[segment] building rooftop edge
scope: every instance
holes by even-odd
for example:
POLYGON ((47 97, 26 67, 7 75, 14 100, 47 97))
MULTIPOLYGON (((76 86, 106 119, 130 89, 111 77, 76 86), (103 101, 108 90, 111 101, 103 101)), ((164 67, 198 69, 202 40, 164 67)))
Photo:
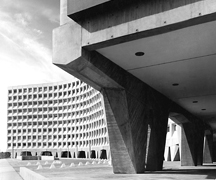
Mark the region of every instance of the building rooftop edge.
POLYGON ((46 86, 53 85, 51 86, 56 85, 58 85, 68 83, 79 81, 82 81, 78 79, 73 79, 70 81, 71 80, 61 81, 55 82, 45 83, 31 84, 22 85, 8 86, 7 89, 10 89, 22 87, 29 87, 38 86, 36 87, 41 86, 46 86))

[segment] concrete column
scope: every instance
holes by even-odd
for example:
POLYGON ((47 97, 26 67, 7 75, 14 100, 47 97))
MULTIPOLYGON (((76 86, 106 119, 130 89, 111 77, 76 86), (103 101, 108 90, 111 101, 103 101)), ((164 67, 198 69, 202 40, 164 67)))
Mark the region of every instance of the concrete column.
POLYGON ((150 124, 151 130, 149 138, 149 143, 147 159, 147 170, 161 170, 162 168, 165 144, 167 126, 168 118, 168 111, 160 107, 166 107, 166 104, 162 105, 155 103, 156 98, 159 102, 161 97, 157 97, 154 93, 147 93, 146 96, 140 96, 140 99, 138 99, 129 93, 124 90, 118 89, 105 89, 101 92, 103 92, 106 112, 109 137, 112 161, 115 173, 123 172, 126 173, 143 173, 145 169, 145 161, 147 138, 148 124, 150 124))
POLYGON ((131 109, 129 110, 128 107, 126 94, 124 90, 117 89, 104 89, 102 93, 103 93, 107 119, 107 123, 111 153, 112 161, 115 174, 116 173, 129 173, 144 172, 145 160, 146 142, 145 144, 147 138, 146 134, 147 128, 147 123, 144 118, 141 117, 140 114, 144 115, 145 114, 142 108, 140 108, 138 103, 134 104, 135 108, 131 103, 131 109), (129 117, 129 111, 133 112, 133 117, 131 117, 131 123, 129 117), (139 123, 134 120, 140 118, 141 122, 139 123))
POLYGON ((210 131, 210 134, 207 134, 205 135, 204 144, 203 160, 204 163, 213 163, 213 153, 212 155, 213 151, 212 153, 213 149, 213 135, 210 131))
POLYGON ((181 151, 181 165, 184 166, 193 166, 202 165, 203 161, 203 148, 204 134, 204 130, 200 127, 197 125, 196 127, 194 124, 190 123, 183 123, 182 126, 182 132, 181 151))
POLYGON ((148 145, 149 144, 147 152, 147 159, 146 170, 156 171, 157 170, 162 170, 163 166, 164 155, 166 139, 167 130, 168 118, 168 112, 162 110, 161 111, 159 107, 154 107, 153 105, 153 109, 149 111, 149 124, 150 129, 148 135, 149 133, 149 141, 148 145))
POLYGON ((61 151, 58 151, 58 158, 61 158, 61 151))
POLYGON ((213 162, 216 162, 216 141, 213 141, 213 162))

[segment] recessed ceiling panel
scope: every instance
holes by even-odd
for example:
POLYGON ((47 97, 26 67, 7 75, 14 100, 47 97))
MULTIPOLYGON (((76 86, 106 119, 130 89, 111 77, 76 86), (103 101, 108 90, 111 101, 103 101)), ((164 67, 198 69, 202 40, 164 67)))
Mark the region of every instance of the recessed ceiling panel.
POLYGON ((198 116, 207 122, 216 129, 216 48, 216 21, 185 28, 167 33, 145 38, 100 49, 97 51, 152 87, 177 103, 195 115, 198 116))
POLYGON ((216 26, 216 21, 203 24, 186 28, 163 34, 120 44, 113 46, 104 48, 97 50, 100 53, 106 57, 122 67, 127 70, 133 69, 135 68, 146 67, 169 62, 183 60, 197 57, 204 56, 216 53, 216 32, 215 34, 216 26), (146 54, 143 56, 136 56, 135 53, 137 52, 143 52, 146 54))

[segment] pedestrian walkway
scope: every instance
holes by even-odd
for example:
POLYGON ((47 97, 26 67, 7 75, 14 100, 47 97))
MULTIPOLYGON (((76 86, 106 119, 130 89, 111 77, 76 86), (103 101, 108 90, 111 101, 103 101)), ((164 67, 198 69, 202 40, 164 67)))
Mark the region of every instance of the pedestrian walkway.
POLYGON ((20 173, 17 173, 14 169, 8 162, 6 159, 0 159, 0 180, 23 180, 19 174, 20 173))

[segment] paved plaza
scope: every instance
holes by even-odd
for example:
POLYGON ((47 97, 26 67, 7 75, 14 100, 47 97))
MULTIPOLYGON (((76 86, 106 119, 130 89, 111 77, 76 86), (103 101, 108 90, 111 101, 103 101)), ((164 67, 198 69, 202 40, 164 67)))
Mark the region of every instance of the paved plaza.
POLYGON ((19 174, 20 173, 16 172, 14 168, 9 164, 10 160, 4 159, 0 159, 0 180, 22 180, 22 179, 19 174))
POLYGON ((19 167, 26 167, 39 174, 51 180, 90 180, 94 179, 98 180, 115 179, 120 180, 124 179, 133 180, 139 180, 143 179, 150 180, 156 179, 163 180, 173 180, 199 179, 216 179, 216 163, 210 164, 205 164, 202 166, 193 167, 191 166, 185 167, 181 167, 179 162, 164 162, 164 170, 155 172, 147 172, 144 174, 113 174, 111 166, 106 162, 102 162, 98 165, 98 160, 95 160, 96 164, 92 164, 93 160, 75 159, 62 159, 56 162, 54 170, 49 168, 53 161, 47 161, 49 164, 45 164, 46 161, 39 161, 43 169, 37 170, 38 165, 36 165, 37 161, 23 161, 11 159, 6 160, 0 160, 1 173, 0 180, 21 180, 19 173, 19 167), (72 167, 69 167, 72 162, 76 165, 72 167), (60 168, 63 163, 65 164, 65 168, 60 168), (81 161, 83 165, 79 166, 78 165, 81 161), (89 164, 85 165, 88 160, 89 164))

